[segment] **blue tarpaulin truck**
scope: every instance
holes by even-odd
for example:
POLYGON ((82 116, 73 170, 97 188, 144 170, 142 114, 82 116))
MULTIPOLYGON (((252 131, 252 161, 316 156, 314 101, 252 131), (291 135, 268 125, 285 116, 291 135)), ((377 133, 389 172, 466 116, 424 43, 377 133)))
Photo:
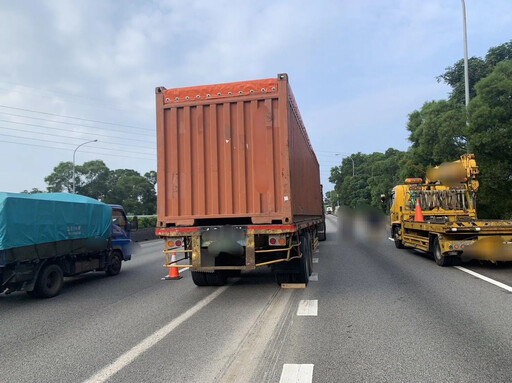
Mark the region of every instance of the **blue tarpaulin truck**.
POLYGON ((119 205, 108 205, 88 197, 78 195, 59 193, 48 193, 31 195, 10 193, 0 193, 0 292, 26 291, 29 295, 46 298, 55 296, 61 291, 64 276, 72 276, 91 271, 105 271, 107 275, 116 275, 120 272, 122 261, 131 260, 131 247, 130 230, 136 228, 137 220, 131 225, 128 221, 123 207, 119 205))

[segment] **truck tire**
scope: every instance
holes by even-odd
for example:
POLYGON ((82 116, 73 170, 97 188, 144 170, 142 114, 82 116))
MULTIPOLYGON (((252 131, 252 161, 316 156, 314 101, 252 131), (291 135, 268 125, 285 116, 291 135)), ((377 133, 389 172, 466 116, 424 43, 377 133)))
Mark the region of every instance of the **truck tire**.
POLYGON ((227 280, 226 274, 221 271, 215 271, 212 273, 206 273, 206 282, 207 280, 209 286, 222 286, 226 284, 227 280))
POLYGON ((293 282, 298 283, 304 283, 307 285, 309 281, 310 269, 309 265, 312 263, 312 250, 311 246, 309 233, 300 236, 300 250, 302 254, 302 257, 296 260, 296 272, 292 274, 292 278, 293 282))
POLYGON ((317 230, 318 241, 325 241, 326 239, 326 226, 325 222, 322 222, 322 223, 318 225, 317 230), (319 231, 320 228, 323 231, 319 231))
POLYGON ((106 275, 110 276, 114 276, 119 274, 121 270, 122 264, 122 254, 118 251, 117 250, 112 252, 110 259, 109 265, 107 267, 105 271, 106 275))
POLYGON ((308 241, 309 242, 308 247, 309 251, 309 255, 307 259, 308 267, 308 275, 309 277, 312 273, 313 269, 312 257, 313 259, 313 236, 309 233, 307 233, 308 241))
POLYGON ((216 271, 212 273, 192 271, 192 280, 196 286, 222 286, 226 284, 227 278, 226 274, 221 271, 216 271))
POLYGON ((453 257, 451 256, 443 256, 440 247, 439 241, 437 237, 436 237, 433 242, 433 251, 434 259, 437 265, 444 267, 453 265, 453 257))
POLYGON ((41 268, 36 283, 34 287, 34 291, 29 295, 42 298, 50 298, 55 296, 59 294, 63 286, 63 272, 61 268, 56 264, 47 264, 41 268))
POLYGON ((192 279, 195 285, 198 286, 202 287, 203 286, 209 286, 209 285, 206 279, 206 273, 202 272, 195 271, 191 271, 192 279))
POLYGON ((399 238, 399 234, 400 228, 397 226, 396 225, 393 229, 393 237, 395 245, 395 247, 399 249, 403 249, 404 247, 403 243, 399 238))
POLYGON ((290 273, 286 273, 275 271, 274 274, 276 283, 279 285, 289 283, 291 283, 292 279, 291 278, 292 274, 290 273))

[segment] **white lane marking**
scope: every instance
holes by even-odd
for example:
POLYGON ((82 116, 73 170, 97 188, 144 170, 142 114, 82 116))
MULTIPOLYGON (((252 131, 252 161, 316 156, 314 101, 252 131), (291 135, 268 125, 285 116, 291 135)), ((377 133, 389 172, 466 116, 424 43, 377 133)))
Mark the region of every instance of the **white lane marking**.
POLYGON ((318 281, 318 273, 312 273, 309 277, 309 281, 318 281))
POLYGON ((83 383, 102 383, 106 381, 122 369, 127 366, 143 353, 148 350, 168 335, 175 329, 203 308, 229 288, 230 284, 219 288, 195 305, 160 329, 150 335, 131 349, 120 356, 113 362, 97 372, 97 373, 83 383))
POLYGON ((313 258, 312 261, 312 263, 319 263, 319 258, 313 258))
POLYGON ((300 300, 299 305, 297 311, 297 316, 317 316, 318 314, 318 300, 300 300))
POLYGON ((154 240, 151 240, 143 242, 137 242, 137 244, 141 247, 147 247, 152 246, 158 244, 164 244, 162 240, 158 239, 154 240))
POLYGON ((394 241, 394 239, 390 237, 387 238, 391 241, 394 241))
POLYGON ((471 275, 476 277, 485 281, 501 288, 507 291, 512 292, 512 287, 498 281, 492 279, 483 275, 473 271, 460 266, 453 266, 456 268, 471 275))
POLYGON ((313 372, 314 364, 284 364, 283 367, 281 377, 279 383, 311 383, 313 378, 313 372))

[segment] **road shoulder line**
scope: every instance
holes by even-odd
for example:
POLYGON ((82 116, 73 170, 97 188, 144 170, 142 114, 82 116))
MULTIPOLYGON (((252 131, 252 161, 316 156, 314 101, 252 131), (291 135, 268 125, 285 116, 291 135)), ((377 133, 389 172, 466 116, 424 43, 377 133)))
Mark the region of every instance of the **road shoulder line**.
POLYGON ((478 273, 460 266, 454 266, 454 269, 455 268, 485 281, 503 289, 509 292, 512 292, 512 287, 507 285, 503 283, 490 278, 478 273))

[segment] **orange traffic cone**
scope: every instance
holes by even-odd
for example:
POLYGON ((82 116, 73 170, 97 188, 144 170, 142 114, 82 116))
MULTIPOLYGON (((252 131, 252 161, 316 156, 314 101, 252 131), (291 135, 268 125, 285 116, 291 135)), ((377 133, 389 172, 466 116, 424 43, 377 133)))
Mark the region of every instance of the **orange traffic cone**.
MULTIPOLYGON (((168 276, 167 276, 161 279, 166 280, 178 280, 182 278, 182 277, 179 273, 178 268, 174 267, 170 267, 168 276)), ((171 264, 175 264, 176 262, 176 254, 174 251, 172 254, 171 260, 171 264)))
POLYGON ((419 203, 419 197, 416 202, 415 215, 414 221, 419 222, 424 222, 424 218, 422 212, 421 207, 419 203))

